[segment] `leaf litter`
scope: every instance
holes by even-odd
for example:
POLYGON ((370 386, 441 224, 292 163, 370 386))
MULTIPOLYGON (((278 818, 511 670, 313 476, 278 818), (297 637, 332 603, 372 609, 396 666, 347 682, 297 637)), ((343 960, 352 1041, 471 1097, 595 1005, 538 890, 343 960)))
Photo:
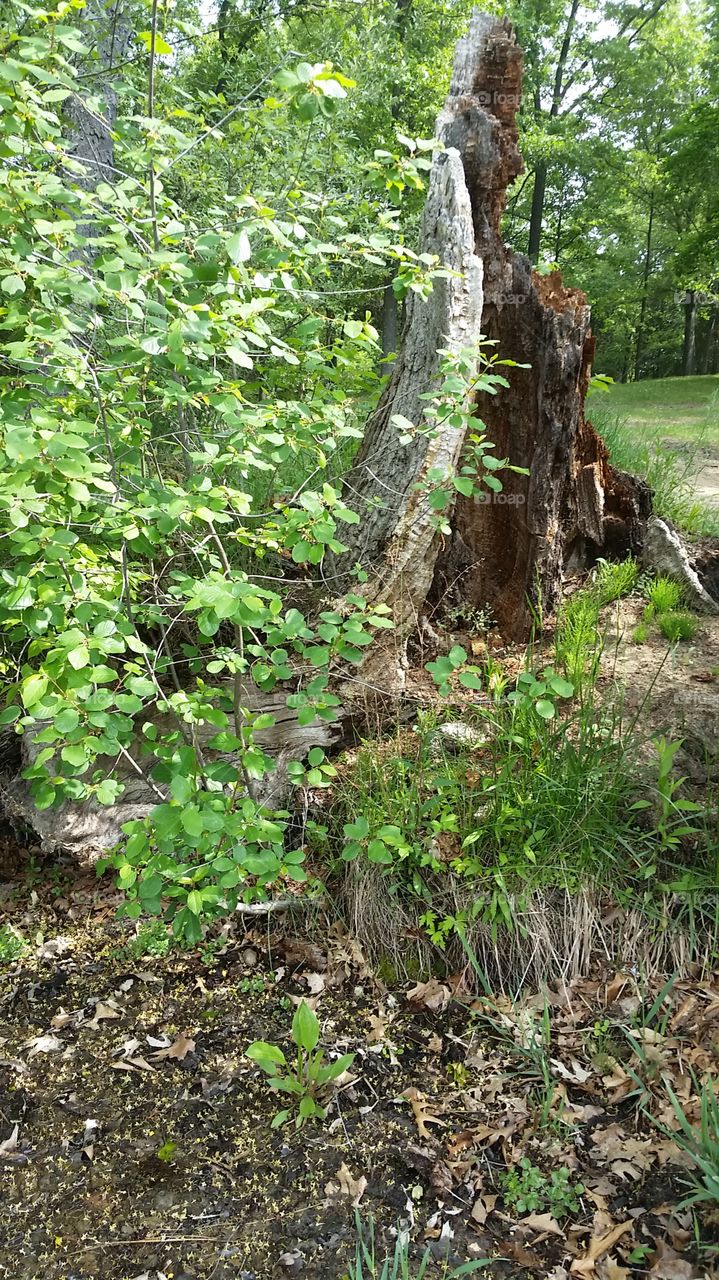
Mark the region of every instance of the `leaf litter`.
MULTIPOLYGON (((0 1273, 16 1280, 187 1275, 196 1280, 271 1280, 301 1271, 306 1280, 339 1280, 354 1248, 354 1212, 373 1213, 379 1237, 390 1243, 399 1224, 410 1232, 418 1257, 428 1246, 438 1267, 485 1257, 484 1275, 501 1280, 523 1277, 682 1280, 711 1275, 711 1257, 696 1246, 719 1244, 719 1219, 709 1211, 682 1209, 691 1162, 674 1139, 678 1124, 665 1086, 669 1083, 691 1121, 700 1118, 699 1087, 719 1073, 719 975, 677 980, 658 1005, 661 983, 643 991, 631 973, 604 971, 565 990, 474 999, 458 974, 389 991, 372 973, 355 942, 336 924, 322 938, 298 939, 226 926, 214 952, 171 952, 139 961, 127 948, 131 929, 121 921, 92 922, 90 890, 80 887, 78 908, 70 885, 64 919, 55 901, 34 895, 33 924, 63 944, 23 954, 0 975, 0 1169, 10 1177, 0 1216, 0 1273), (276 1102, 243 1050, 258 1037, 287 1049, 292 1012, 302 999, 314 1005, 329 1054, 355 1053, 353 1072, 340 1080, 325 1124, 302 1130, 269 1128, 276 1102), (506 1200, 507 1175, 525 1176, 527 1161, 546 1186, 557 1169, 582 1189, 574 1209, 551 1197, 520 1212, 506 1200)), ((21 891, 3 904, 4 919, 28 932, 28 907, 21 891)))

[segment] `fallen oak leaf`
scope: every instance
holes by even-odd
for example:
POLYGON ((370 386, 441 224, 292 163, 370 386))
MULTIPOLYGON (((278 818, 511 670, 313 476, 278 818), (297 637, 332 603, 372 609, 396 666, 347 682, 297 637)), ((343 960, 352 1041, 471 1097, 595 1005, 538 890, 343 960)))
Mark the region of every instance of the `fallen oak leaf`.
POLYGON ((106 1002, 100 1001, 95 1005, 93 1017, 84 1024, 85 1026, 94 1029, 98 1029, 100 1021, 109 1020, 115 1020, 120 1019, 124 1011, 114 1000, 111 999, 106 1002))
POLYGON ((610 1230, 591 1239, 586 1254, 581 1258, 575 1258, 570 1267, 570 1274, 584 1276, 590 1276, 594 1274, 597 1261, 610 1251, 623 1236, 634 1228, 634 1219, 630 1219, 616 1225, 610 1230))
POLYGON ((432 1140, 433 1136, 427 1128, 427 1124, 434 1124, 440 1127, 445 1127, 445 1121, 431 1114, 430 1108, 431 1104, 423 1093, 415 1087, 411 1086, 404 1090, 401 1096, 409 1101, 420 1137, 426 1140, 432 1140))
POLYGON ((336 1178, 328 1182, 325 1187, 325 1194, 332 1197, 339 1195, 349 1197, 353 1208, 358 1208, 368 1184, 364 1176, 355 1179, 345 1163, 343 1162, 336 1174, 336 1178))
POLYGON ((195 1051, 195 1041, 183 1033, 180 1033, 172 1044, 153 1053, 152 1058, 157 1061, 168 1059, 173 1059, 179 1061, 183 1061, 188 1054, 195 1051))

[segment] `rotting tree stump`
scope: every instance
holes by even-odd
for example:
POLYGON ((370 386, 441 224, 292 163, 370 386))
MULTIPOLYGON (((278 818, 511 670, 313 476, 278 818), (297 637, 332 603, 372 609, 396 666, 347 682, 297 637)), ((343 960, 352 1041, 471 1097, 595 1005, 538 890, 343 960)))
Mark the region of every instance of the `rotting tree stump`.
POLYGON ((590 566, 601 555, 614 556, 638 550, 650 504, 650 490, 641 480, 616 470, 583 410, 594 349, 587 298, 579 291, 564 286, 559 272, 540 276, 525 257, 504 244, 500 228, 508 188, 524 167, 518 150, 516 118, 521 96, 522 55, 509 22, 474 12, 467 35, 458 42, 449 96, 436 125, 441 148, 433 161, 420 245, 459 275, 437 281, 427 302, 412 294, 394 369, 347 480, 347 499, 360 513, 362 522, 351 530, 351 552, 370 573, 369 596, 391 604, 398 627, 410 631, 428 605, 449 593, 473 606, 489 606, 506 639, 524 639, 535 609, 550 610, 558 597, 564 575, 590 566), (476 415, 485 423, 497 456, 528 470, 528 476, 503 471, 503 492, 486 499, 457 497, 451 517, 452 539, 436 534, 424 479, 431 468, 453 469, 462 460, 463 432, 445 426, 430 440, 420 436, 403 446, 391 415, 398 413, 418 424, 422 419, 423 395, 436 387, 440 347, 456 351, 477 343, 482 335, 495 343, 498 355, 531 366, 509 370, 510 389, 476 396, 476 415))

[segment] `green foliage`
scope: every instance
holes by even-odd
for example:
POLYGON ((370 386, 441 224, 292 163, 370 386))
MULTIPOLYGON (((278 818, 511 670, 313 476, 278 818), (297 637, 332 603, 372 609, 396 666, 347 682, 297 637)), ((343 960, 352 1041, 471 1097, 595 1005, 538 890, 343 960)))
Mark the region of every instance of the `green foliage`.
MULTIPOLYGON (((228 140, 211 101, 187 112, 179 82, 158 74, 157 110, 152 118, 126 112, 114 135, 114 182, 80 165, 63 103, 73 95, 91 104, 80 70, 87 50, 65 7, 29 11, 11 3, 0 22, 0 37, 6 53, 0 135, 6 158, 0 188, 0 324, 5 342, 1 381, 0 525, 3 541, 0 623, 4 636, 5 703, 0 721, 33 736, 39 750, 24 773, 38 807, 92 800, 110 806, 124 793, 128 772, 140 774, 159 802, 149 817, 126 825, 126 845, 102 864, 116 868, 130 918, 161 914, 178 936, 197 942, 205 921, 270 892, 279 881, 306 879, 302 851, 285 849, 286 815, 265 812, 259 790, 271 763, 255 737, 273 721, 252 711, 253 697, 310 670, 287 700, 302 724, 332 719, 339 699, 327 691, 330 670, 358 662, 377 631, 392 626, 387 610, 348 594, 343 612, 324 611, 314 625, 271 584, 294 571, 311 581, 327 553, 342 553, 341 527, 358 522, 332 482, 332 460, 358 437, 363 397, 378 385, 372 371, 378 337, 367 312, 347 314, 341 276, 372 266, 397 276, 402 290, 430 291, 434 262, 406 250, 377 205, 360 235, 333 199, 292 183, 284 193, 234 186, 179 203, 177 172, 188 176, 207 145, 220 149, 228 140), (341 280, 329 309, 322 301, 328 279, 341 280)), ((275 94, 250 110, 257 146, 271 145, 278 118, 288 139, 315 121, 331 122, 352 83, 329 64, 289 61, 274 75, 275 94)), ((316 751, 290 767, 296 785, 325 785, 333 772, 316 751)), ((171 46, 151 32, 141 37, 155 56, 171 46)))
MULTIPOLYGON (((395 752, 366 743, 353 757, 351 771, 340 770, 333 817, 343 829, 329 828, 346 861, 363 858, 382 866, 390 893, 411 894, 423 902, 422 924, 433 943, 443 950, 450 935, 462 936, 475 920, 488 924, 494 935, 513 922, 511 898, 538 886, 572 888, 589 881, 612 882, 621 867, 621 881, 643 881, 654 860, 634 822, 631 810, 631 774, 613 715, 596 707, 590 693, 566 715, 547 717, 538 710, 535 684, 549 684, 528 673, 507 696, 492 670, 485 682, 497 691, 497 699, 489 708, 471 711, 470 733, 476 733, 476 753, 466 743, 444 749, 433 718, 423 719, 413 745, 400 736, 395 752), (455 878, 472 887, 472 908, 450 915, 442 907, 445 889, 455 878)), ((558 696, 565 697, 570 686, 562 681, 558 696)))
POLYGON ((580 1212, 581 1206, 579 1198, 584 1193, 584 1185, 573 1182, 571 1171, 563 1166, 546 1175, 525 1156, 518 1164, 502 1175, 501 1182, 505 1204, 521 1215, 547 1212, 557 1220, 580 1212))
POLYGON ((648 585, 647 595, 651 612, 647 612, 646 616, 647 620, 655 615, 669 613, 678 608, 682 599, 682 589, 680 584, 670 578, 659 576, 648 585))
MULTIPOLYGON (((613 464, 646 480, 653 492, 653 508, 657 515, 669 518, 677 527, 689 533, 710 534, 717 531, 716 513, 697 498, 692 477, 698 468, 698 443, 679 450, 668 448, 664 440, 666 432, 660 425, 664 407, 662 383, 658 382, 653 394, 660 404, 651 408, 651 420, 645 423, 633 421, 611 409, 590 404, 589 409, 593 423, 607 444, 613 464)), ((681 390, 686 379, 671 379, 681 390)), ((631 384, 638 390, 645 389, 645 384, 631 384)), ((646 390, 651 391, 655 384, 646 384, 646 390)), ((671 405, 672 416, 678 411, 671 405)))
POLYGON ((665 1083, 679 1127, 678 1131, 672 1131, 671 1136, 683 1152, 690 1158, 694 1165, 693 1188, 680 1207, 703 1204, 715 1209, 719 1206, 719 1105, 715 1091, 715 1081, 709 1080, 701 1088, 701 1103, 698 1127, 691 1124, 669 1082, 665 1083))
POLYGON ((657 616, 657 625, 662 635, 671 643, 691 640, 696 633, 698 621, 695 616, 685 611, 676 611, 674 612, 660 612, 657 616))
MULTIPOLYGON (((682 745, 682 740, 672 741, 660 736, 655 742, 657 757, 656 810, 653 815, 654 833, 662 849, 667 852, 677 851, 688 839, 695 840, 701 833, 687 818, 688 814, 700 814, 704 812, 703 806, 682 796, 681 791, 687 781, 686 777, 675 777, 673 773, 675 757, 682 745)), ((649 809, 652 804, 646 800, 639 800, 632 806, 634 810, 649 809)))
POLYGON ((598 675, 603 644, 599 629, 600 610, 607 605, 631 593, 638 584, 640 575, 639 566, 632 556, 623 561, 615 563, 600 559, 594 572, 587 585, 568 599, 559 610, 555 640, 555 651, 557 663, 566 673, 570 681, 581 691, 585 685, 592 688, 598 675))
POLYGON ((172 943, 172 939, 165 924, 159 920, 155 919, 140 927, 135 937, 131 939, 128 945, 131 952, 136 959, 140 959, 145 956, 162 957, 169 953, 172 943))
POLYGON ((634 557, 628 556, 625 560, 618 562, 610 562, 604 559, 598 561, 593 580, 593 591, 600 607, 629 595, 637 586, 640 576, 640 566, 634 557))
MULTIPOLYGON (((356 1211, 355 1217, 358 1240, 356 1245, 354 1262, 348 1267, 348 1280, 424 1280, 431 1260, 431 1250, 427 1249, 421 1259, 414 1264, 410 1256, 407 1232, 398 1231, 392 1257, 378 1258, 373 1218, 369 1217, 367 1225, 363 1223, 360 1214, 356 1211)), ((472 1274, 489 1265, 490 1259, 477 1259, 454 1267, 445 1265, 441 1272, 443 1280, 457 1280, 461 1277, 472 1274)))
POLYGON ((8 925, 3 925, 0 929, 0 965, 11 965, 26 949, 27 945, 20 935, 8 925))
POLYGON ((289 1106, 277 1113, 272 1122, 272 1128, 283 1126, 295 1112, 295 1125, 298 1129, 309 1119, 324 1120, 327 1108, 321 1104, 334 1081, 345 1072, 354 1060, 354 1054, 346 1054, 332 1062, 327 1062, 323 1049, 318 1047, 320 1032, 318 1018, 303 1000, 295 1012, 291 1028, 291 1037, 296 1047, 295 1061, 289 1063, 280 1047, 263 1041, 254 1041, 246 1051, 246 1056, 259 1065, 269 1078, 268 1083, 271 1089, 289 1095, 289 1106))

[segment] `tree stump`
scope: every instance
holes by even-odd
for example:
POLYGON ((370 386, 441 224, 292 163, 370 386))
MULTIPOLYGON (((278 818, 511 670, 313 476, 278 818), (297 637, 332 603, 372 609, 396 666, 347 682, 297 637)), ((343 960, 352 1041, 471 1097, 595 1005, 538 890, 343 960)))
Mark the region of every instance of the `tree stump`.
POLYGON ((594 348, 587 299, 580 291, 564 287, 560 274, 538 275, 526 257, 507 248, 499 230, 508 187, 522 170, 516 120, 521 95, 522 55, 509 22, 474 12, 467 35, 458 42, 449 96, 436 126, 442 148, 433 162, 421 235, 421 251, 437 254, 442 264, 462 275, 437 282, 427 302, 412 294, 393 373, 367 431, 347 483, 348 499, 362 515, 350 549, 370 574, 369 595, 392 605, 398 627, 408 629, 417 622, 427 602, 454 590, 471 606, 490 607, 505 637, 523 639, 536 609, 552 609, 565 574, 590 566, 599 557, 638 551, 651 501, 646 484, 611 467, 605 446, 583 414, 594 348), (435 533, 424 479, 431 468, 453 469, 462 458, 463 433, 448 426, 403 446, 391 418, 396 412, 419 424, 426 394, 437 385, 438 347, 456 351, 478 342, 482 335, 496 343, 499 355, 531 367, 509 370, 510 389, 476 396, 476 414, 486 425, 497 455, 529 471, 526 476, 503 472, 503 493, 455 500, 449 540, 435 533))

